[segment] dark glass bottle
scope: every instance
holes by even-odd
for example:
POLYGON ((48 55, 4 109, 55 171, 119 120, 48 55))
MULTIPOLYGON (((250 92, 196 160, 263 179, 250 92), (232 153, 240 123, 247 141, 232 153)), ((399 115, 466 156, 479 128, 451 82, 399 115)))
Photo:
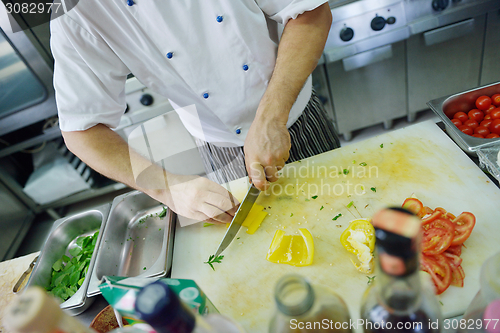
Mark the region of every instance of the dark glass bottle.
POLYGON ((364 326, 365 332, 441 332, 442 316, 437 299, 432 288, 422 288, 419 269, 420 244, 421 240, 420 221, 417 217, 403 209, 394 208, 380 211, 372 219, 376 235, 376 278, 364 295, 362 303, 361 316, 365 321, 364 326))

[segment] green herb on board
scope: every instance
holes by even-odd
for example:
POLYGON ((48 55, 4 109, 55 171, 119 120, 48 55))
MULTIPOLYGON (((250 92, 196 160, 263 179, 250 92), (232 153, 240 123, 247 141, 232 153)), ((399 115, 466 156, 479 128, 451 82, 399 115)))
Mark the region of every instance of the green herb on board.
POLYGON ((343 172, 344 176, 345 175, 349 174, 349 170, 348 169, 344 169, 343 172))
POLYGON ((225 257, 222 255, 220 255, 216 257, 214 255, 210 255, 208 261, 203 263, 209 264, 211 268, 215 271, 215 269, 213 265, 215 263, 221 263, 221 260, 225 257))
POLYGON ((320 210, 323 210, 324 208, 324 206, 321 206, 320 210))
POLYGON ((353 159, 352 164, 355 164, 357 162, 354 160, 353 159))
POLYGON ((383 144, 384 143, 380 144, 380 148, 383 148, 383 144))
POLYGON ((143 267, 143 270, 146 270, 146 267, 143 267))
POLYGON ((376 187, 371 187, 371 191, 376 192, 376 187))
POLYGON ((292 214, 291 212, 290 217, 293 217, 293 213, 292 214))
POLYGON ((310 200, 306 198, 305 201, 310 201, 310 200))
POLYGON ((205 222, 204 224, 203 222, 203 227, 209 227, 215 224, 211 223, 209 223, 205 222))
POLYGON ((316 195, 311 197, 313 198, 311 199, 317 199, 319 197, 316 195))
POLYGON ((368 280, 367 284, 369 285, 373 283, 376 276, 371 276, 373 277, 367 276, 368 280))
POLYGON ((439 302, 443 307, 444 305, 440 300, 439 302))
POLYGON ((340 213, 338 214, 334 217, 331 219, 335 221, 336 220, 343 215, 340 213))
POLYGON ((366 162, 362 162, 358 165, 362 166, 366 166, 368 164, 366 162))
POLYGON ((352 200, 349 204, 348 202, 347 208, 349 208, 353 206, 354 204, 352 200))

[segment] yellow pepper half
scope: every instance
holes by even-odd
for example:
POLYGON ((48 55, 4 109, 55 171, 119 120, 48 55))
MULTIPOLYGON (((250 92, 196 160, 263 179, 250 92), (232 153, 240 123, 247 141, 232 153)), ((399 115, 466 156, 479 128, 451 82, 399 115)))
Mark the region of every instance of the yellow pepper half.
POLYGON ((299 231, 300 235, 285 235, 284 230, 277 230, 273 238, 270 248, 266 257, 266 260, 275 263, 288 264, 294 266, 306 266, 312 264, 314 255, 314 242, 311 234, 306 228, 301 228, 299 231))
POLYGON ((341 235, 340 240, 346 250, 356 255, 360 263, 361 264, 356 264, 351 258, 351 261, 360 272, 367 273, 371 273, 373 270, 373 253, 375 245, 375 230, 369 219, 357 219, 350 222, 349 226, 344 231, 341 235))

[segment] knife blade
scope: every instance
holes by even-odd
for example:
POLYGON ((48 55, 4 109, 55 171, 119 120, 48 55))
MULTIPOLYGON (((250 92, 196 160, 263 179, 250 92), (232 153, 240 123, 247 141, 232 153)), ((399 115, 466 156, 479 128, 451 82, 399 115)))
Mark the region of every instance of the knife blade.
POLYGON ((216 252, 215 257, 219 256, 230 244, 238 232, 242 224, 248 215, 256 200, 260 193, 260 190, 258 189, 252 184, 247 193, 244 199, 240 205, 235 215, 232 220, 230 225, 223 238, 216 252))

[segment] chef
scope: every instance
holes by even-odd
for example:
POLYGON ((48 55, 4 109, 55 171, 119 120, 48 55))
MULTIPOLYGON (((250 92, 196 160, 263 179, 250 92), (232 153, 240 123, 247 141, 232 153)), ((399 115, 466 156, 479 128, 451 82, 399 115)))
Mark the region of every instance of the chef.
POLYGON ((278 178, 277 173, 285 164, 339 147, 338 139, 333 128, 312 88, 311 75, 322 53, 332 20, 328 3, 324 0, 188 0, 181 1, 124 0, 80 0, 73 9, 51 22, 51 47, 55 59, 54 82, 61 130, 67 147, 84 162, 103 175, 142 191, 168 206, 177 213, 190 218, 212 222, 230 222, 236 210, 236 200, 219 184, 248 175, 252 182, 263 191, 278 178), (195 137, 209 178, 170 174, 159 166, 148 167, 148 162, 128 147, 128 143, 111 129, 118 125, 125 108, 125 82, 129 72, 155 92, 167 97, 187 129, 195 137), (140 168, 148 169, 147 177, 134 177, 134 169, 140 168), (278 45, 277 22, 285 26, 278 45))

